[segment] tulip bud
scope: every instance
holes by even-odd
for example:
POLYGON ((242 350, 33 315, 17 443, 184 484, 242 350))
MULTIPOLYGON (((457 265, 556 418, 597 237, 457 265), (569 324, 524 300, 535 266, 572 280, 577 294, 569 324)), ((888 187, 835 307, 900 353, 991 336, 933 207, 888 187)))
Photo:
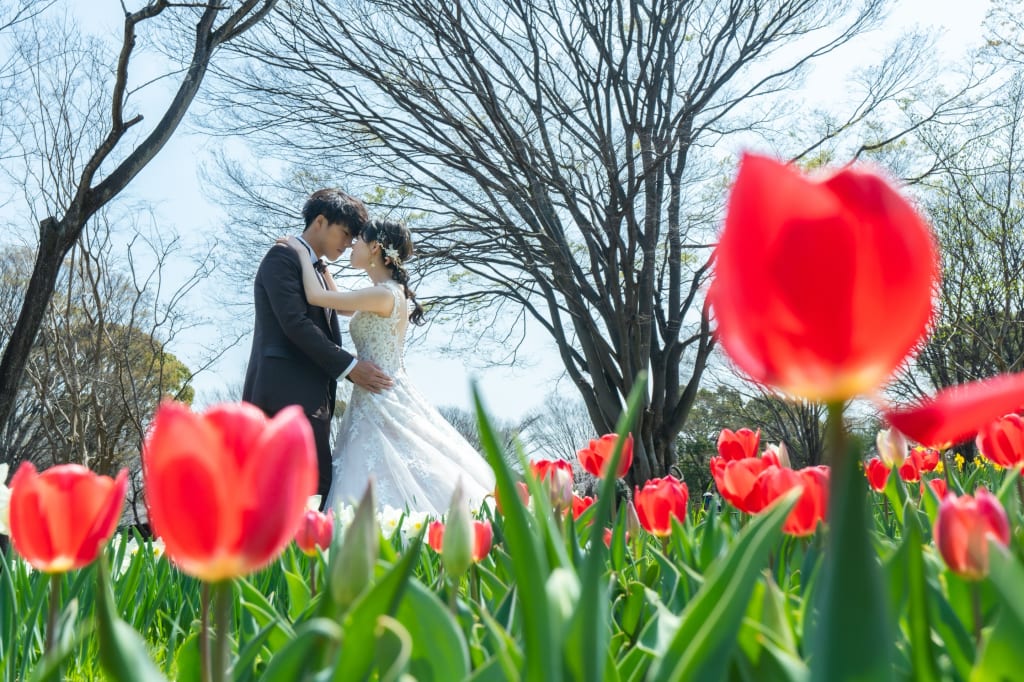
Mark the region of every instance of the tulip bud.
POLYGON ((330 589, 333 600, 344 610, 358 597, 371 582, 379 550, 379 531, 376 524, 376 507, 373 480, 368 481, 366 490, 356 509, 352 522, 347 529, 340 549, 332 561, 330 572, 330 589))
POLYGON ((316 510, 307 510, 303 515, 300 527, 295 537, 295 541, 302 552, 310 556, 315 556, 318 550, 327 550, 330 546, 333 536, 334 523, 332 517, 316 510))
POLYGON ((879 431, 876 437, 876 445, 880 458, 890 469, 900 467, 906 458, 908 453, 909 447, 905 437, 899 431, 894 428, 890 428, 879 431))
POLYGON ((639 533, 642 527, 636 508, 631 500, 626 502, 625 513, 625 528, 627 537, 639 537, 639 533))
POLYGON ((453 492, 445 524, 442 543, 442 561, 445 568, 452 580, 457 580, 467 571, 473 560, 474 536, 472 522, 463 484, 460 477, 453 492))
POLYGON ((571 470, 567 471, 562 468, 552 469, 545 483, 548 486, 551 505, 558 517, 567 510, 572 508, 574 495, 573 488, 573 476, 571 470))
POLYGON ((1009 544, 1010 532, 1007 514, 997 498, 980 487, 973 498, 969 495, 958 497, 948 494, 940 504, 934 530, 934 536, 942 557, 951 570, 968 580, 978 580, 988 574, 989 565, 988 544, 989 537, 1005 547, 1009 544))
POLYGON ((785 468, 792 468, 790 459, 788 454, 788 450, 784 442, 781 442, 776 445, 769 445, 765 450, 764 455, 773 455, 778 462, 778 465, 785 468))

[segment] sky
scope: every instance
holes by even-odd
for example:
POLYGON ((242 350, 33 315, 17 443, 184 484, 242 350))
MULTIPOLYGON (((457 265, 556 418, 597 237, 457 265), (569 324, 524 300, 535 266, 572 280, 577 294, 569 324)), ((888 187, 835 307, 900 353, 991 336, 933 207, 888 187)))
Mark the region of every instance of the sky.
MULTIPOLYGON (((531 367, 482 369, 459 358, 445 357, 436 352, 449 332, 437 326, 407 353, 406 362, 409 377, 430 402, 438 406, 471 407, 471 381, 477 380, 484 402, 491 413, 502 419, 517 419, 540 406, 561 375, 557 352, 541 330, 531 335, 522 354, 530 360, 531 367)), ((202 164, 210 162, 209 141, 187 117, 181 129, 156 158, 132 183, 127 199, 151 206, 158 223, 175 228, 187 241, 200 245, 206 233, 220 231, 230 218, 204 191, 199 175, 202 164)), ((826 99, 840 94, 834 90, 839 73, 876 56, 888 38, 916 25, 938 34, 941 54, 952 59, 977 42, 987 3, 946 0, 898 0, 884 30, 872 39, 832 55, 807 81, 811 94, 826 99)), ((222 391, 223 387, 241 383, 251 343, 248 337, 211 369, 196 378, 197 400, 222 391)), ((69 0, 69 6, 85 31, 118 31, 121 14, 121 0, 69 0)), ((197 304, 203 306, 216 305, 217 292, 205 290, 197 304)), ((173 350, 189 364, 195 351, 186 344, 173 350)), ((252 325, 251 312, 229 321, 234 326, 252 325)), ((563 378, 558 386, 571 395, 571 385, 563 378)), ((249 283, 237 283, 249 291, 249 283)))

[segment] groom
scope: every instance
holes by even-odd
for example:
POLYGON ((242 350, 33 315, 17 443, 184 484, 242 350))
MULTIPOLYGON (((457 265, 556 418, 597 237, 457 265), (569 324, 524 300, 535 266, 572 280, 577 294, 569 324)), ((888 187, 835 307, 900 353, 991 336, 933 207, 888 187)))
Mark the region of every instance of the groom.
MULTIPOLYGON (((271 247, 259 266, 254 283, 255 311, 255 330, 242 399, 258 406, 271 416, 288 405, 300 404, 311 424, 316 442, 321 506, 325 505, 332 478, 332 460, 329 442, 330 420, 333 416, 338 378, 345 378, 375 394, 391 386, 392 380, 374 364, 357 359, 340 347, 340 332, 336 312, 308 304, 304 293, 301 261, 294 249, 281 244, 271 247)), ((303 206, 305 229, 300 239, 308 249, 310 259, 318 269, 321 285, 326 286, 320 272, 324 266, 321 257, 334 261, 347 250, 368 219, 367 210, 361 201, 337 189, 321 189, 312 194, 303 206)))

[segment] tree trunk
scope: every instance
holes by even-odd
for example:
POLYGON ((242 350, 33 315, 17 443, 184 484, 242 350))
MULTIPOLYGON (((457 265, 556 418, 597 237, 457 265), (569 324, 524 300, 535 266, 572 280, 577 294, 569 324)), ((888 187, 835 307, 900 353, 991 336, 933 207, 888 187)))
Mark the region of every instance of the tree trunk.
POLYGON ((17 322, 9 338, 0 363, 0 424, 6 424, 10 418, 28 359, 47 307, 53 295, 63 259, 79 235, 82 226, 70 231, 51 217, 42 221, 40 225, 40 243, 33 271, 17 322))

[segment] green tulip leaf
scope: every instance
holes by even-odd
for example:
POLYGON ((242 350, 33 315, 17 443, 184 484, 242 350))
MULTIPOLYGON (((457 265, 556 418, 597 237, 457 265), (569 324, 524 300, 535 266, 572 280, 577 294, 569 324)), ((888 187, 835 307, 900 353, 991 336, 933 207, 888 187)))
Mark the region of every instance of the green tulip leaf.
POLYGON ((118 682, 167 682, 165 678, 150 658, 145 642, 137 632, 117 615, 107 567, 105 559, 101 557, 99 561, 96 615, 100 655, 100 661, 108 677, 118 682))
POLYGON ((752 520, 740 534, 737 541, 728 553, 713 564, 700 588, 681 614, 681 622, 664 654, 652 667, 650 678, 656 682, 674 680, 715 680, 724 678, 733 651, 737 645, 737 637, 756 582, 763 568, 767 566, 769 554, 781 536, 781 527, 800 494, 800 490, 792 490, 778 500, 765 512, 752 520))

